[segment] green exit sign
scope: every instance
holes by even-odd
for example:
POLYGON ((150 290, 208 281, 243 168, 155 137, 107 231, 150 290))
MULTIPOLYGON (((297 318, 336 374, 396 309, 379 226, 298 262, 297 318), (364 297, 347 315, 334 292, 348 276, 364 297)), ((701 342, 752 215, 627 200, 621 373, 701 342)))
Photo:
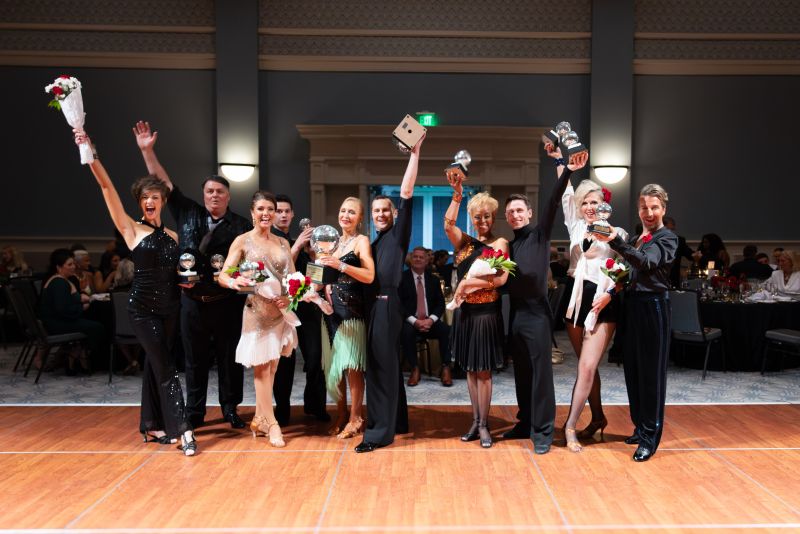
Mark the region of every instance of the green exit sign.
POLYGON ((437 114, 432 112, 417 112, 416 117, 417 121, 424 127, 433 127, 438 126, 439 122, 437 114))

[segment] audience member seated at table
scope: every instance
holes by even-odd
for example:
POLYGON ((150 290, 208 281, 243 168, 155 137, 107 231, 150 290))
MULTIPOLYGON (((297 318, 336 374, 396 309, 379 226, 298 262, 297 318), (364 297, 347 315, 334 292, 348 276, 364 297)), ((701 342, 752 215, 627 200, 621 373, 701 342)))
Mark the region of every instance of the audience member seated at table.
POLYGON ((83 293, 89 295, 96 293, 94 273, 96 271, 92 265, 89 253, 84 249, 74 249, 72 252, 75 264, 75 277, 79 283, 79 290, 83 293))
POLYGON ((113 283, 116 272, 121 259, 118 254, 112 254, 105 269, 97 269, 94 273, 94 278, 93 287, 97 293, 105 293, 109 291, 113 283))
POLYGON ((130 291, 134 276, 134 264, 129 258, 125 258, 120 260, 110 287, 109 290, 112 292, 128 292, 130 291))
POLYGON ((769 280, 779 295, 791 295, 793 296, 800 295, 800 259, 796 252, 783 250, 778 257, 778 261, 779 269, 773 272, 769 280))
POLYGON ((743 259, 731 265, 729 270, 731 275, 740 278, 765 280, 771 276, 773 271, 770 267, 757 261, 756 257, 757 251, 757 247, 753 245, 748 245, 743 248, 743 259))
POLYGON ((700 269, 707 269, 709 260, 714 262, 714 269, 721 271, 730 265, 730 257, 721 238, 717 234, 711 233, 702 236, 701 242, 697 250, 692 255, 694 259, 699 265, 700 269))
MULTIPOLYGON (((103 324, 83 318, 83 311, 89 306, 89 297, 79 291, 69 278, 75 275, 76 266, 71 252, 66 249, 57 249, 51 253, 49 265, 48 278, 43 287, 40 302, 40 317, 48 334, 61 334, 79 332, 87 335, 87 346, 90 353, 96 351, 105 342, 106 334, 103 324)), ((90 372, 89 359, 84 350, 76 349, 70 355, 68 373, 79 369, 85 372, 90 372)))
POLYGON ((770 257, 765 253, 757 253, 755 257, 756 261, 761 264, 769 266, 771 270, 775 271, 774 270, 770 264, 770 257))
POLYGON ((773 261, 770 264, 774 271, 779 269, 779 264, 778 260, 780 255, 785 251, 782 247, 775 247, 772 253, 772 257, 773 261))
POLYGON ((0 275, 8 275, 12 274, 21 275, 30 273, 28 266, 24 260, 22 253, 19 250, 12 246, 7 246, 2 249, 2 254, 0 257, 0 275))

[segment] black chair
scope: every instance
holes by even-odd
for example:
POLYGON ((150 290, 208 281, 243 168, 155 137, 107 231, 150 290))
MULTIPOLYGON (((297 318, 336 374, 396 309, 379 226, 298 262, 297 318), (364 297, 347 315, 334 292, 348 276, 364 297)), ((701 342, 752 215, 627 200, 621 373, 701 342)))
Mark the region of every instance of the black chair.
POLYGON ((800 349, 800 331, 789 329, 774 329, 765 331, 764 350, 762 356, 761 375, 765 375, 768 355, 770 348, 781 353, 781 362, 778 370, 783 371, 783 361, 785 354, 797 354, 800 349))
MULTIPOLYGON (((27 336, 29 336, 30 348, 35 348, 41 355, 41 365, 37 373, 34 383, 38 383, 50 352, 53 347, 59 347, 63 345, 73 345, 88 339, 85 334, 78 332, 52 335, 48 335, 42 323, 36 316, 34 310, 17 287, 10 285, 7 289, 7 293, 16 313, 20 319, 27 336)), ((27 364, 24 376, 27 377, 34 360, 32 355, 27 364)))
POLYGON ((114 330, 109 355, 109 370, 108 383, 111 384, 113 375, 113 368, 116 345, 139 345, 127 311, 127 305, 129 297, 129 292, 111 292, 114 330))
POLYGON ((706 379, 707 367, 712 343, 718 343, 720 348, 723 362, 723 371, 726 371, 726 360, 724 346, 722 342, 722 331, 717 328, 703 327, 700 319, 698 295, 692 291, 669 291, 671 306, 672 340, 681 345, 682 353, 685 357, 685 346, 702 346, 706 349, 701 380, 706 379))

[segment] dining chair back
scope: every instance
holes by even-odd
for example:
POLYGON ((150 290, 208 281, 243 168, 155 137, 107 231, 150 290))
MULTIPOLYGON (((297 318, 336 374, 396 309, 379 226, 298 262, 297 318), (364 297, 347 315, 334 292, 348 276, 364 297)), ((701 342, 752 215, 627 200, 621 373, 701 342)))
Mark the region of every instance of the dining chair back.
POLYGON ((685 346, 701 346, 705 348, 705 355, 701 380, 706 378, 708 362, 712 343, 718 343, 720 348, 723 362, 723 370, 726 370, 725 354, 724 345, 722 341, 722 330, 717 328, 703 327, 699 310, 698 294, 693 291, 670 291, 672 341, 680 346, 685 357, 685 346))

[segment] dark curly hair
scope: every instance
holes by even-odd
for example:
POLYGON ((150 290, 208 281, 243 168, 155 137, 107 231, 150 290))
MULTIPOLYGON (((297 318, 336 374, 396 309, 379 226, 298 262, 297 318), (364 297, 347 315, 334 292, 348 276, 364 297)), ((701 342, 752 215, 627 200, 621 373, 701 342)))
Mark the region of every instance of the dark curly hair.
POLYGON ((131 187, 131 192, 134 198, 138 202, 141 198, 142 194, 146 191, 158 191, 161 195, 165 202, 168 199, 170 192, 169 188, 159 179, 153 175, 147 175, 136 180, 131 187))

